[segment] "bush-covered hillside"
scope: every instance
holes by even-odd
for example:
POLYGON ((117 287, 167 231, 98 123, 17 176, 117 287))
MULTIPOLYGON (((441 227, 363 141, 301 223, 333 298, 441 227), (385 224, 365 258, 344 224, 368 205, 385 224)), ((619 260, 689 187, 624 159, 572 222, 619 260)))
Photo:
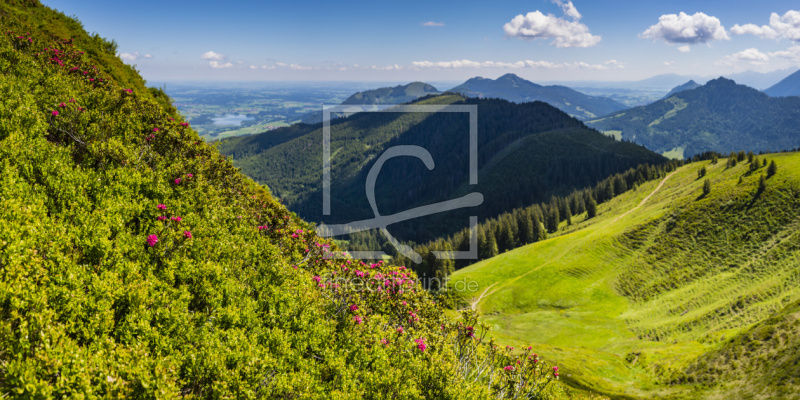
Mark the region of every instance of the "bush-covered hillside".
POLYGON ((200 139, 158 92, 145 89, 143 80, 114 55, 114 43, 85 34, 79 23, 30 0, 0 4, 0 301, 0 398, 466 398, 507 397, 540 392, 556 373, 545 364, 478 339, 484 333, 470 315, 459 324, 443 318, 435 301, 417 286, 415 275, 402 267, 326 258, 333 248, 200 139), (357 278, 374 285, 367 291, 349 284, 357 278))

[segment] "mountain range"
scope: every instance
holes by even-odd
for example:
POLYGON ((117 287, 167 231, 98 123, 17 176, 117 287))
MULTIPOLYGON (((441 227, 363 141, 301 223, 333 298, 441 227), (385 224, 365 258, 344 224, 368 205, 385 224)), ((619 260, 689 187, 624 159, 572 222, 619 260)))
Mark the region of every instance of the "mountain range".
POLYGON ((572 116, 582 120, 590 119, 626 108, 624 105, 606 97, 589 96, 564 86, 542 86, 521 78, 514 74, 508 73, 494 80, 480 77, 471 78, 462 84, 450 89, 450 91, 460 93, 470 97, 499 98, 518 103, 537 101, 545 102, 559 109, 572 116))
MULTIPOLYGON (((465 195, 473 191, 482 193, 485 199, 482 205, 469 211, 483 219, 536 202, 547 201, 551 195, 566 194, 574 189, 590 186, 612 174, 621 172, 643 163, 657 164, 666 161, 662 157, 638 145, 616 141, 587 127, 580 121, 545 103, 537 102, 517 104, 505 100, 468 98, 452 94, 426 98, 414 104, 426 105, 445 104, 477 106, 478 185, 468 185, 468 117, 466 113, 360 113, 331 121, 331 203, 332 215, 322 218, 322 128, 321 124, 293 126, 258 135, 231 139, 219 145, 221 153, 232 157, 233 163, 258 182, 267 186, 293 210, 306 219, 318 222, 340 223, 373 217, 373 213, 364 194, 364 181, 377 156, 394 145, 418 145, 429 151, 435 161, 435 167, 431 172, 418 160, 409 158, 393 160, 383 169, 377 180, 376 199, 382 214, 388 214, 465 195)), ((463 224, 446 223, 436 216, 411 224, 400 224, 392 229, 408 234, 403 239, 417 241, 430 240, 463 228, 463 224)))
POLYGON ((757 90, 724 78, 718 78, 692 90, 685 90, 651 104, 618 112, 586 122, 590 126, 623 139, 634 141, 656 152, 678 158, 688 157, 707 151, 715 151, 725 153, 742 150, 761 151, 777 151, 797 148, 800 144, 800 97, 773 98, 757 90))
POLYGON ((423 82, 413 82, 406 85, 400 85, 393 87, 387 87, 364 91, 355 93, 341 104, 400 104, 409 102, 428 95, 441 93, 433 86, 423 82))

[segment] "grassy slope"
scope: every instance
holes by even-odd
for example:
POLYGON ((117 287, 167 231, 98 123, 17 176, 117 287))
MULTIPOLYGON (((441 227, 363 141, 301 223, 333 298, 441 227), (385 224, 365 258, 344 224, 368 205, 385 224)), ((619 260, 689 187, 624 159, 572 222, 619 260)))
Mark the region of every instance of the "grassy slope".
POLYGON ((494 326, 496 336, 513 341, 539 343, 543 353, 550 354, 566 367, 565 374, 576 385, 587 386, 610 394, 631 396, 688 395, 698 389, 691 385, 665 386, 655 382, 687 383, 698 378, 681 372, 693 360, 751 324, 759 322, 800 297, 797 285, 797 196, 800 185, 800 154, 769 155, 780 165, 780 172, 768 181, 768 190, 754 199, 759 173, 747 174, 748 164, 726 169, 723 162, 708 167, 713 189, 708 198, 700 198, 702 181, 696 178, 700 163, 686 165, 670 176, 645 204, 627 214, 660 184, 653 181, 600 207, 598 218, 581 222, 562 236, 515 250, 456 272, 452 280, 476 280, 481 288, 467 296, 477 297, 486 291, 476 308, 485 314, 485 320, 494 326))

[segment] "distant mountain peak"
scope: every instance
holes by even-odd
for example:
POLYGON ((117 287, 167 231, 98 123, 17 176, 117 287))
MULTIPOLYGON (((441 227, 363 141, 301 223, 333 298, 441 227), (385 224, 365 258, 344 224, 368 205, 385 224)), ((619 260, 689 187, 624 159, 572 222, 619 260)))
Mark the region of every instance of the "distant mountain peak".
POLYGON ((791 74, 774 85, 763 91, 770 96, 775 97, 800 96, 800 69, 791 74))
POLYGON ((500 98, 519 103, 541 101, 549 104, 579 119, 585 120, 590 119, 626 108, 625 106, 609 98, 590 96, 572 89, 565 86, 542 86, 511 73, 507 73, 493 80, 477 77, 469 79, 462 84, 449 90, 471 97, 488 98, 500 98))
POLYGON ((665 99, 671 97, 676 94, 686 91, 695 89, 703 85, 697 84, 694 80, 690 80, 685 83, 675 87, 663 98, 665 99))
POLYGON ((720 76, 720 77, 709 81, 705 84, 708 86, 735 86, 736 82, 731 79, 730 79, 720 76))

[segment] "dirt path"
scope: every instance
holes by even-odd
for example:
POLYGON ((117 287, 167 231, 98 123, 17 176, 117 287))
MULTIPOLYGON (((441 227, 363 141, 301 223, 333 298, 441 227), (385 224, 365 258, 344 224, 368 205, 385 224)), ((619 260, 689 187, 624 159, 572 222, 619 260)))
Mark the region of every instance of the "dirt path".
POLYGON ((621 218, 629 214, 629 213, 638 209, 642 206, 659 190, 660 190, 665 183, 675 172, 674 171, 665 176, 656 188, 647 196, 635 207, 631 209, 619 216, 614 219, 610 224, 615 222, 621 218))
MULTIPOLYGON (((560 259, 567 254, 571 252, 574 248, 578 246, 578 241, 573 245, 566 249, 557 256, 519 276, 508 281, 503 285, 499 287, 487 294, 488 290, 500 282, 496 282, 485 289, 483 293, 471 304, 471 308, 475 310, 477 305, 484 297, 492 295, 495 292, 512 284, 516 281, 560 259)), ((675 172, 673 172, 664 177, 657 187, 649 194, 635 207, 627 211, 610 222, 597 231, 601 231, 621 218, 638 209, 644 205, 654 194, 662 188, 664 184, 675 172)), ((574 231, 569 234, 575 233, 574 231)))
POLYGON ((496 281, 495 283, 486 288, 481 294, 478 298, 473 301, 472 300, 471 306, 472 310, 475 310, 475 307, 478 303, 484 296, 488 290, 492 287, 498 283, 496 281))

